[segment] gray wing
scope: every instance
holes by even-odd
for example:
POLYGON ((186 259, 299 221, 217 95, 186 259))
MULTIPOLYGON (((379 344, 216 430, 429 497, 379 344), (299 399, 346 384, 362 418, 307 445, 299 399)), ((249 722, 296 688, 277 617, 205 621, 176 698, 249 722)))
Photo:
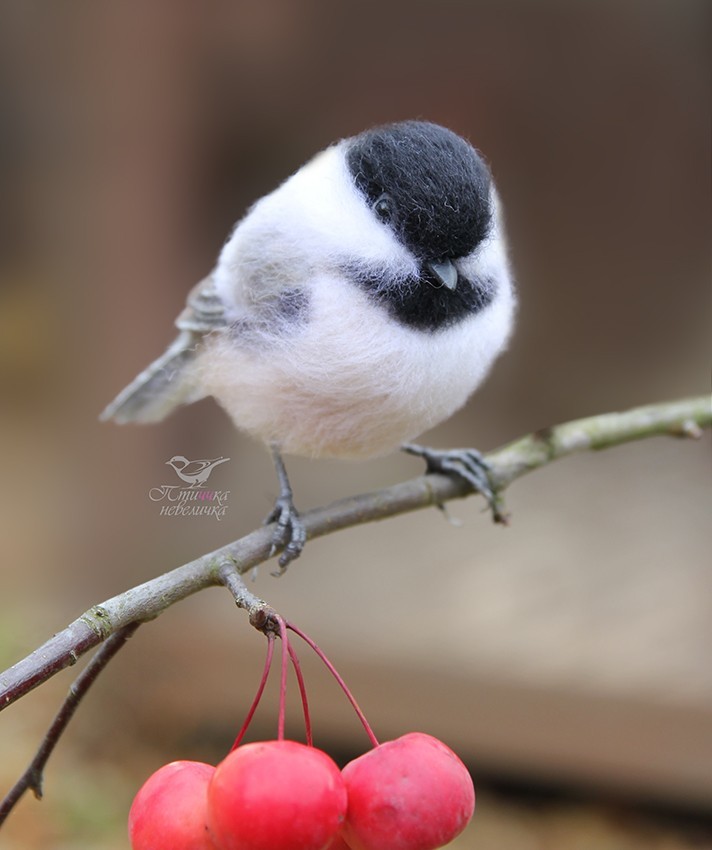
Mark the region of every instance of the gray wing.
POLYGON ((206 395, 196 383, 192 366, 205 336, 211 332, 225 327, 227 323, 223 304, 216 292, 212 278, 208 277, 197 285, 190 293, 186 307, 175 322, 180 333, 163 354, 136 377, 106 408, 99 417, 103 421, 112 420, 118 423, 136 422, 147 423, 162 420, 178 406, 195 402, 206 395))

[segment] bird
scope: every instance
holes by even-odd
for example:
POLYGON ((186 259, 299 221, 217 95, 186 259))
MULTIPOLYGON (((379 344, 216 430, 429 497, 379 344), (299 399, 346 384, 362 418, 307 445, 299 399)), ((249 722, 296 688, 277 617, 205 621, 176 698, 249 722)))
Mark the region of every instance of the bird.
POLYGON ((158 422, 178 407, 211 395, 239 428, 271 449, 281 491, 265 523, 274 522, 272 554, 278 552, 281 571, 302 552, 306 538, 282 455, 363 460, 401 449, 424 458, 428 469, 462 477, 487 497, 496 519, 501 519, 482 457, 474 450, 436 450, 413 443, 414 438, 451 416, 464 405, 506 347, 515 321, 516 293, 508 256, 501 201, 485 158, 460 134, 428 120, 407 120, 377 126, 329 145, 247 210, 228 237, 211 272, 193 288, 176 322, 179 333, 171 345, 109 404, 99 418, 119 422, 158 422))
POLYGON ((179 477, 189 485, 197 487, 206 482, 210 475, 214 467, 230 460, 230 458, 222 457, 210 460, 200 460, 190 461, 182 455, 176 455, 165 463, 171 466, 179 477))

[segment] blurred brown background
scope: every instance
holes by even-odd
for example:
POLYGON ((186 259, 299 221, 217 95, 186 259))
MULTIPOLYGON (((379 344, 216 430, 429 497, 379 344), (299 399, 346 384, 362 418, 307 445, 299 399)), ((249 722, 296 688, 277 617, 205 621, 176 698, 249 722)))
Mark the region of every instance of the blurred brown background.
MULTIPOLYGON (((265 451, 236 434, 210 399, 151 429, 99 425, 97 412, 172 339, 173 322, 191 285, 208 271, 229 229, 245 208, 329 142, 380 122, 418 116, 440 122, 469 137, 487 156, 504 200, 520 296, 519 329, 509 351, 467 409, 425 439, 435 445, 475 445, 484 450, 556 421, 709 391, 709 94, 707 5, 697 0, 605 2, 403 0, 330 3, 325 0, 191 3, 186 1, 5 3, 0 18, 0 276, 0 415, 3 485, 0 489, 0 669, 8 666, 92 604, 246 533, 260 523, 277 491, 265 451), (232 492, 225 520, 161 518, 147 491, 172 479, 164 462, 177 453, 192 458, 230 456, 210 482, 232 492)), ((469 762, 480 795, 473 825, 453 847, 483 850, 585 850, 712 847, 702 814, 712 811, 712 599, 709 575, 709 437, 697 443, 656 440, 568 460, 515 484, 509 494, 512 528, 492 527, 477 498, 452 506, 459 529, 432 511, 338 534, 313 544, 280 581, 263 568, 253 588, 319 641, 348 680, 382 739, 419 727, 445 739, 469 762)), ((93 690, 49 766, 44 804, 25 799, 0 838, 0 848, 125 848, 125 816, 132 794, 150 771, 172 758, 220 759, 248 707, 262 664, 263 641, 217 589, 185 602, 142 629, 93 690)), ((410 457, 354 465, 292 460, 288 467, 302 508, 415 476, 422 467, 410 457)), ((4 791, 23 768, 70 680, 68 672, 12 707, 0 717, 0 777, 4 791)), ((319 745, 346 759, 367 744, 345 702, 304 652, 319 745)), ((273 689, 258 716, 253 736, 274 736, 277 700, 273 689)))

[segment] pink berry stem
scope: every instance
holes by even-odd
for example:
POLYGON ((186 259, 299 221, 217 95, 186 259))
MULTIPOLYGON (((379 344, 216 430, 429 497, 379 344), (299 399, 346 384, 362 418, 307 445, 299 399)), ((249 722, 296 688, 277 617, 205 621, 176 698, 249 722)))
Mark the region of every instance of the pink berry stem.
POLYGON ((277 739, 280 741, 284 740, 285 732, 286 704, 289 642, 287 635, 287 629, 285 620, 280 616, 277 617, 278 621, 280 636, 282 642, 281 657, 281 669, 279 699, 278 728, 277 739))
POLYGON ((273 657, 274 641, 274 634, 270 633, 267 636, 267 654, 262 675, 257 692, 243 724, 231 748, 230 753, 238 747, 247 731, 262 696, 270 671, 273 657))
POLYGON ((285 621, 286 628, 290 629, 309 645, 322 661, 335 679, 351 704, 372 744, 375 748, 379 746, 379 742, 374 733, 363 712, 360 708, 353 695, 341 676, 325 654, 313 640, 291 622, 285 621))
POLYGON ((288 645, 288 650, 298 684, 302 701, 305 729, 306 742, 308 746, 313 746, 313 740, 311 720, 308 703, 306 687, 304 679, 296 652, 290 642, 288 645))

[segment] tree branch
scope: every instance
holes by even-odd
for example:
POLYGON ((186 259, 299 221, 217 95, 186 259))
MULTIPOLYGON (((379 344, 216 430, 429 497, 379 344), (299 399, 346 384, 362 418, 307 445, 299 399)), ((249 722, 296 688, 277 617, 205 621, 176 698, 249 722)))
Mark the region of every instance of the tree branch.
MULTIPOLYGON (((109 637, 69 688, 68 694, 45 735, 33 759, 15 784, 0 803, 0 828, 12 810, 27 791, 31 789, 38 800, 43 796, 44 770, 49 759, 80 703, 103 670, 139 627, 140 622, 134 622, 123 627, 109 637)), ((284 622, 274 609, 248 589, 232 561, 224 558, 219 571, 221 583, 231 592, 237 606, 249 614, 250 624, 270 637, 284 632, 284 622)), ((303 681, 298 673, 303 700, 307 700, 303 688, 303 681)), ((290 650, 295 668, 298 672, 298 662, 290 650)), ((251 711, 242 730, 247 728, 251 715, 251 711)))
POLYGON ((43 773, 47 762, 82 699, 101 672, 137 629, 140 623, 132 623, 111 635, 71 686, 64 702, 56 715, 35 756, 27 768, 0 804, 0 827, 4 822, 8 815, 27 790, 31 789, 37 799, 41 799, 43 792, 43 773))
MULTIPOLYGON (((128 625, 153 619, 169 606, 207 587, 226 583, 225 560, 231 561, 240 575, 269 559, 272 542, 272 527, 262 527, 238 540, 94 606, 35 651, 0 675, 0 710, 78 659, 81 655, 128 625)), ((495 490, 501 492, 516 479, 557 459, 586 450, 600 450, 631 441, 661 435, 684 437, 700 437, 702 429, 712 426, 712 403, 709 395, 637 408, 626 412, 603 414, 541 430, 491 452, 485 458, 491 469, 490 477, 495 490)), ((470 495, 473 491, 464 481, 432 473, 378 491, 347 498, 302 515, 308 540, 345 528, 444 503, 449 500, 470 495)))

